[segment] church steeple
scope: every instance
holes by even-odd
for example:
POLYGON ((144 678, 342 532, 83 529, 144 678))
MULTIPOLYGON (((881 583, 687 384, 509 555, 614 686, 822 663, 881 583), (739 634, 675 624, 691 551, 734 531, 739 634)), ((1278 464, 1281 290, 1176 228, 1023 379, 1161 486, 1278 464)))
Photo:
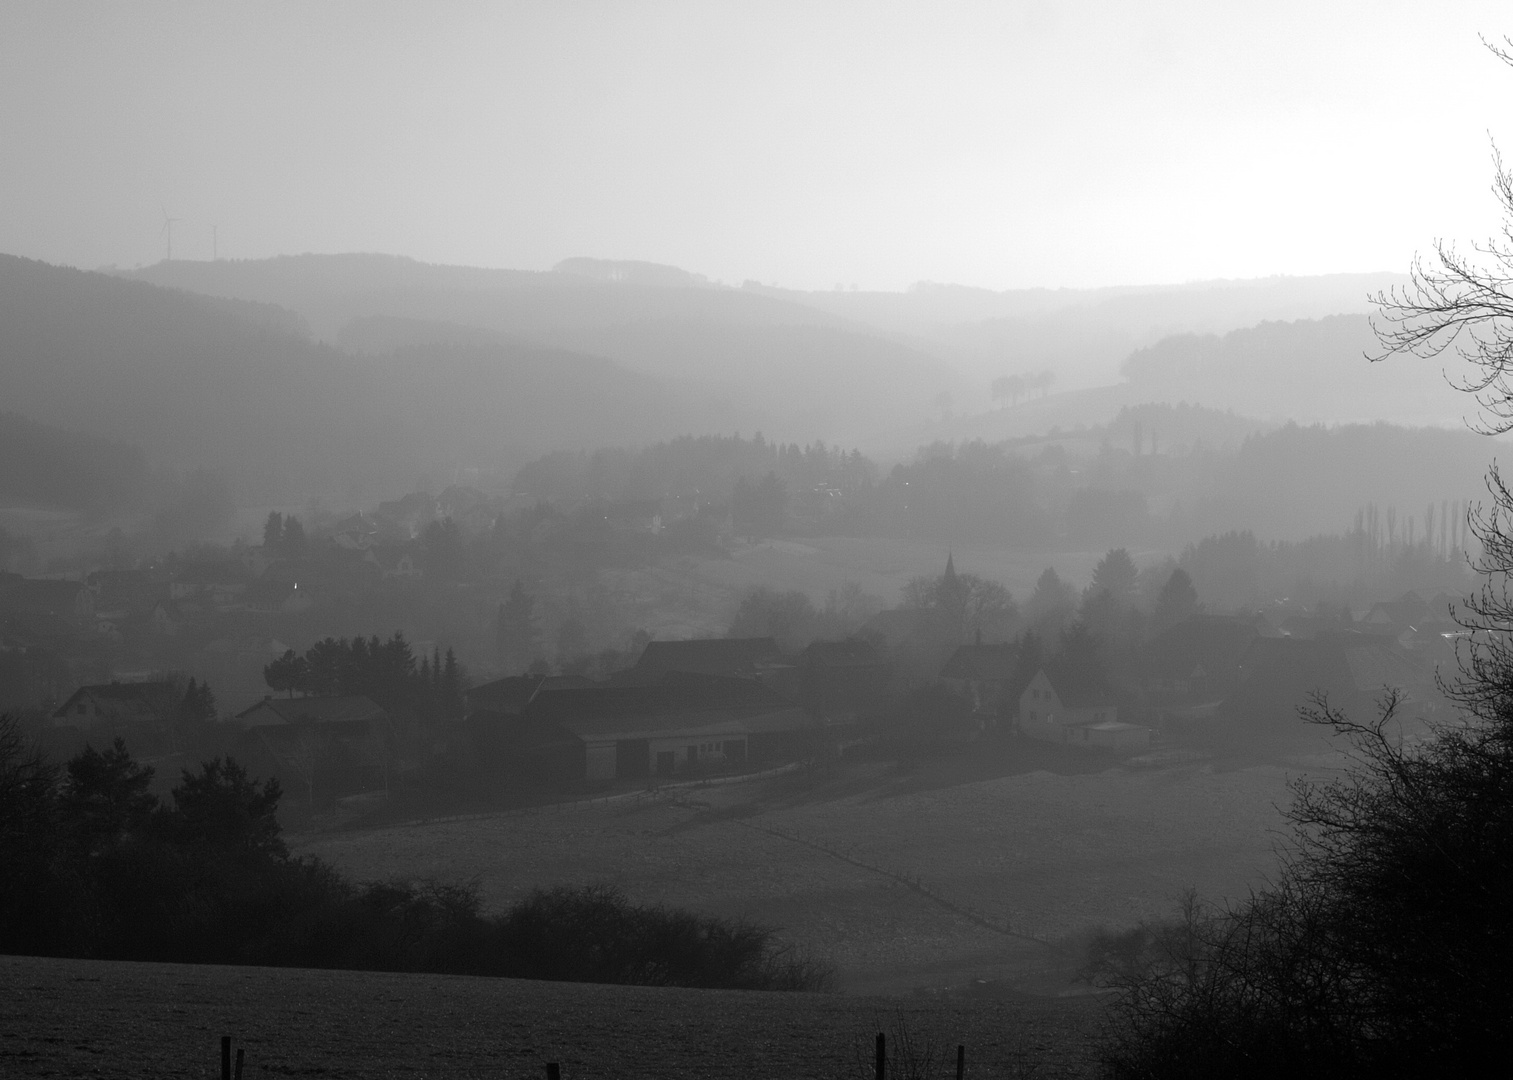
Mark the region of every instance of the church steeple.
POLYGON ((948 558, 943 577, 947 584, 954 585, 956 578, 956 573, 954 567, 954 554, 948 551, 948 558))

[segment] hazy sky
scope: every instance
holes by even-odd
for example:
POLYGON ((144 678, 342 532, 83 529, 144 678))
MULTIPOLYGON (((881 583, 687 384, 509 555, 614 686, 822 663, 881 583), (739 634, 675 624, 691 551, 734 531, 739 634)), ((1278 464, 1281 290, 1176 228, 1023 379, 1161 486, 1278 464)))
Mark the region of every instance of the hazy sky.
POLYGON ((425 3, 81 4, 0 0, 0 251, 86 266, 152 262, 164 257, 163 213, 175 216, 174 256, 208 259, 215 224, 223 258, 356 250, 401 253, 432 261, 541 269, 570 254, 659 260, 734 282, 747 278, 801 287, 900 288, 921 279, 1004 287, 1133 283, 1401 268, 1437 235, 1476 239, 1495 227, 1488 132, 1513 145, 1513 76, 1476 39, 1513 33, 1513 7, 1471 2, 914 3, 425 3))

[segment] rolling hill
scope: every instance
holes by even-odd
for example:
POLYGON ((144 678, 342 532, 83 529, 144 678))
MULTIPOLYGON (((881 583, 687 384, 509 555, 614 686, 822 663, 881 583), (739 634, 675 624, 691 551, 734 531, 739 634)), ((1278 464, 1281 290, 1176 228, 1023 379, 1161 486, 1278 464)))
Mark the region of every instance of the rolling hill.
POLYGON ((323 493, 353 500, 411 486, 422 471, 471 469, 508 475, 519 463, 550 449, 668 437, 694 426, 695 414, 660 383, 601 357, 519 341, 481 339, 402 346, 374 355, 350 352, 309 338, 300 316, 268 303, 231 300, 0 255, 0 397, 10 410, 33 420, 140 446, 153 466, 204 467, 224 473, 243 502, 289 501, 323 493))

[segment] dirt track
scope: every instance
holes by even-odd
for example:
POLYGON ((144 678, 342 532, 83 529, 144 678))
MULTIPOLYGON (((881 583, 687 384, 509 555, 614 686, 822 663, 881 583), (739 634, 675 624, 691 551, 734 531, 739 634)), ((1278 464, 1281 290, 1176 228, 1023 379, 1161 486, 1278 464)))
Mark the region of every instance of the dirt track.
POLYGON ((966 1044, 969 1077, 1071 1077, 1091 1074, 1091 1040, 1102 1011, 1096 1000, 950 1001, 602 986, 455 977, 0 957, 0 1077, 212 1077, 217 1075, 220 1035, 231 1034, 247 1049, 247 1077, 303 1076, 335 1078, 541 1078, 547 1061, 561 1062, 563 1078, 823 1078, 871 1075, 858 1065, 858 1050, 870 1055, 872 1035, 904 1016, 912 1033, 933 1039, 942 1052, 966 1044))

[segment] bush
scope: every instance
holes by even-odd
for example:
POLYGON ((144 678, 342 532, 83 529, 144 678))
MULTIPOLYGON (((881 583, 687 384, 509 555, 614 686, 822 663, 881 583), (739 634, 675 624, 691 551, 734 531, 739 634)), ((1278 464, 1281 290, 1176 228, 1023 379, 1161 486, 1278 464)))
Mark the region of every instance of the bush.
POLYGON ((1354 740, 1359 764, 1344 779, 1325 785, 1298 784, 1290 812, 1296 848, 1282 865, 1277 884, 1227 912, 1189 901, 1179 923, 1104 942, 1098 976, 1122 990, 1105 1058, 1113 1077, 1397 1076, 1471 1074, 1501 1054, 1513 1005, 1513 921, 1507 909, 1513 874, 1513 666, 1483 668, 1459 692, 1478 722, 1442 731, 1420 750, 1403 748, 1393 734, 1398 698, 1389 693, 1376 722, 1359 725, 1320 701, 1309 717, 1354 740))

